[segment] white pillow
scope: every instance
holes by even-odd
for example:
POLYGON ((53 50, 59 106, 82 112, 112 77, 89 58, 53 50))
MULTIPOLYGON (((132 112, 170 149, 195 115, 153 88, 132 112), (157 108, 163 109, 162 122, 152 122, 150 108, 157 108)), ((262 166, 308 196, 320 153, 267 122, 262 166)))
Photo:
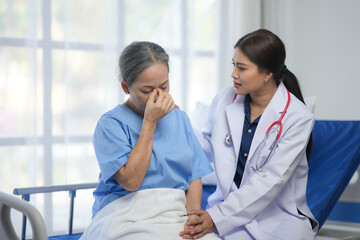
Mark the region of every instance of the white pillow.
POLYGON ((196 101, 198 102, 195 102, 195 110, 189 113, 189 117, 191 121, 191 123, 194 129, 196 129, 200 132, 206 120, 209 111, 210 105, 200 102, 196 101))

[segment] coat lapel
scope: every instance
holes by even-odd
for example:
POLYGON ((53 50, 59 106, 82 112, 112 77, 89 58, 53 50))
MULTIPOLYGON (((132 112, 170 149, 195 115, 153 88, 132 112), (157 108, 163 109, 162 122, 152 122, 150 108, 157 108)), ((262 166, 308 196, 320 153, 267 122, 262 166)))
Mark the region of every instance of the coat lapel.
POLYGON ((250 148, 248 162, 253 160, 254 156, 253 155, 256 150, 264 139, 266 132, 272 123, 276 121, 280 118, 281 114, 285 107, 287 102, 287 93, 285 87, 282 82, 280 83, 277 90, 274 95, 269 104, 262 115, 258 124, 253 140, 250 148))
POLYGON ((226 107, 226 114, 229 127, 232 138, 234 151, 235 153, 235 158, 237 161, 239 152, 242 135, 243 126, 245 114, 244 113, 244 103, 245 97, 243 96, 237 96, 237 97, 234 102, 226 107))
MULTIPOLYGON (((250 167, 256 160, 254 154, 261 143, 264 139, 266 131, 273 122, 278 120, 286 104, 287 99, 287 95, 286 90, 283 84, 284 83, 280 83, 278 89, 267 107, 261 117, 259 122, 250 148, 249 155, 246 165, 251 164, 250 167)), ((245 117, 244 108, 245 96, 238 95, 234 102, 228 105, 225 109, 227 122, 228 122, 229 130, 232 136, 234 156, 235 157, 234 161, 237 162, 243 131, 244 117, 245 117)), ((222 191, 226 199, 228 194, 233 183, 233 175, 228 173, 224 180, 223 184, 222 191)), ((243 180, 241 184, 242 186, 246 181, 246 169, 250 168, 247 166, 244 173, 243 180)), ((236 169, 236 164, 233 164, 234 168, 232 169, 233 173, 236 169)), ((224 133, 224 138, 227 133, 224 133)))

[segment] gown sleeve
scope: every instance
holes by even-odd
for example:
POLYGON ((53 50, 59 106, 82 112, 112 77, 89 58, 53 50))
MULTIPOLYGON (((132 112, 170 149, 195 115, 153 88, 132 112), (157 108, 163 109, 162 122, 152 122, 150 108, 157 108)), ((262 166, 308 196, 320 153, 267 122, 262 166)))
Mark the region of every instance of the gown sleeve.
POLYGON ((192 149, 193 154, 192 173, 189 182, 190 182, 197 179, 202 177, 212 172, 213 170, 207 157, 202 147, 199 142, 191 125, 189 118, 186 115, 186 120, 187 124, 186 125, 189 136, 190 145, 192 149))
POLYGON ((128 159, 128 157, 132 148, 130 140, 128 136, 127 126, 123 124, 118 120, 109 116, 105 115, 100 118, 100 119, 96 127, 93 138, 93 141, 95 152, 101 172, 102 176, 104 182, 108 181, 122 166, 124 166, 128 159))

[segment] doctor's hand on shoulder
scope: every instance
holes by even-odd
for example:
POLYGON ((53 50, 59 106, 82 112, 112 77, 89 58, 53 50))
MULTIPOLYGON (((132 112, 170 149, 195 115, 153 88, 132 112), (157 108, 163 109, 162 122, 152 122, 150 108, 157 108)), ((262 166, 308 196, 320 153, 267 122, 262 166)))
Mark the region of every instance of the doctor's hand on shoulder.
POLYGON ((215 230, 215 225, 212 219, 208 213, 207 211, 201 210, 193 210, 189 212, 188 211, 189 217, 186 223, 182 232, 180 232, 180 236, 185 239, 196 239, 201 237, 215 230))

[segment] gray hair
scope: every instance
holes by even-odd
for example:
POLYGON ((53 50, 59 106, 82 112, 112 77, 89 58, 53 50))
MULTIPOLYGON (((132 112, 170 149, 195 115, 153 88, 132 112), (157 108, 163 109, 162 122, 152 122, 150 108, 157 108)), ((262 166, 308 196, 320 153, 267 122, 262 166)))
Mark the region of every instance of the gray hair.
POLYGON ((120 77, 119 81, 123 80, 130 86, 133 84, 137 77, 142 71, 151 66, 156 62, 160 61, 166 65, 168 71, 169 73, 169 56, 162 47, 154 43, 145 41, 139 41, 137 42, 133 42, 124 49, 119 59, 120 77))

